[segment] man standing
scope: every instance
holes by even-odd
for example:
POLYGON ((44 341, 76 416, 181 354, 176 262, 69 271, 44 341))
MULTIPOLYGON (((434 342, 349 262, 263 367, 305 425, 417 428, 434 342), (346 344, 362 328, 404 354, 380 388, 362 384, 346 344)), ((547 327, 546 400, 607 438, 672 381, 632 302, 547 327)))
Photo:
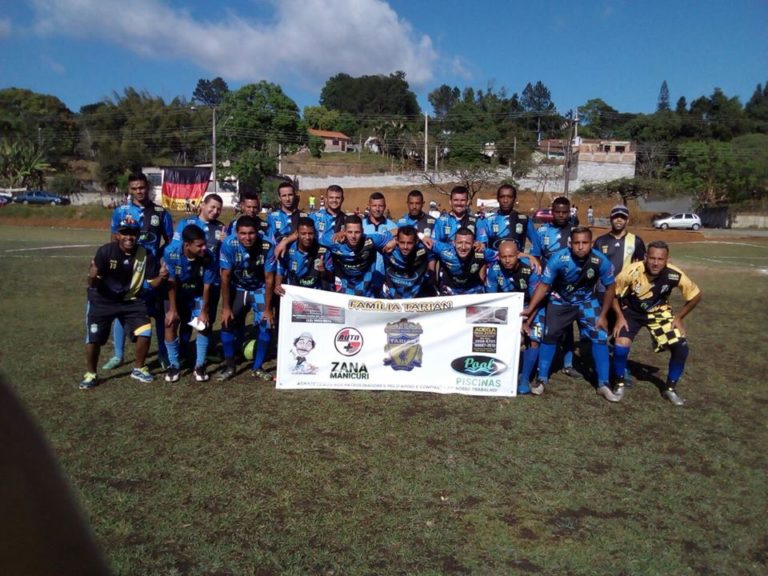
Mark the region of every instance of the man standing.
POLYGON ((256 190, 248 185, 240 184, 240 196, 239 207, 240 213, 227 225, 226 236, 234 235, 236 228, 236 224, 239 218, 243 216, 248 216, 256 221, 260 232, 266 233, 267 225, 266 221, 261 219, 260 215, 261 211, 261 203, 260 198, 256 190))
POLYGON ((328 249, 320 245, 318 241, 313 220, 308 217, 303 217, 298 220, 297 233, 298 239, 289 245, 284 256, 277 260, 274 291, 281 296, 285 293, 284 284, 299 286, 316 289, 323 289, 327 283, 326 278, 333 269, 328 249))
POLYGON ((499 244, 504 240, 513 240, 517 245, 519 252, 524 252, 527 239, 532 244, 538 241, 538 235, 531 219, 515 210, 515 205, 517 197, 517 190, 512 184, 502 184, 497 190, 497 200, 499 204, 499 209, 495 214, 486 218, 485 223, 488 239, 488 247, 498 251, 499 244))
POLYGON ((476 249, 481 250, 487 245, 487 235, 485 227, 469 209, 469 190, 463 186, 456 186, 451 190, 450 197, 451 212, 439 218, 436 224, 434 238, 441 242, 452 242, 459 228, 467 228, 474 237, 476 244, 476 249))
POLYGON ((299 210, 296 206, 297 197, 295 187, 291 182, 285 181, 280 183, 277 190, 280 205, 278 210, 274 210, 267 215, 267 235, 277 244, 296 231, 299 218, 309 216, 304 212, 299 210))
POLYGON ((325 206, 310 216, 315 220, 315 225, 319 238, 329 231, 338 232, 343 228, 346 216, 342 208, 344 200, 344 192, 342 187, 337 185, 332 185, 327 188, 325 196, 325 206))
POLYGON ((397 222, 398 226, 411 226, 415 228, 420 238, 433 236, 437 219, 433 216, 423 211, 424 203, 424 198, 422 192, 418 190, 412 190, 408 193, 407 200, 407 213, 397 222))
MULTIPOLYGON (((487 293, 499 293, 520 292, 524 293, 524 302, 528 303, 538 284, 539 278, 532 263, 527 257, 521 256, 516 241, 511 239, 505 239, 498 246, 498 259, 488 266, 485 285, 487 293)), ((525 349, 523 353, 523 361, 519 376, 517 390, 518 394, 525 394, 530 393, 530 379, 537 362, 539 350, 539 345, 543 331, 543 310, 539 309, 537 313, 531 328, 524 332, 524 338, 525 349)))
MULTIPOLYGON (((162 247, 170 242, 173 236, 173 225, 170 213, 151 201, 149 181, 145 174, 138 172, 129 175, 128 182, 131 202, 117 207, 113 212, 111 224, 112 240, 117 239, 118 228, 122 222, 132 220, 138 224, 140 231, 137 242, 158 262, 162 255, 162 247)), ((144 295, 149 314, 154 319, 158 336, 158 355, 162 365, 167 366, 167 355, 163 337, 164 313, 162 309, 162 295, 147 291, 144 295)), ((125 333, 122 325, 119 320, 114 324, 113 333, 114 356, 101 368, 107 371, 122 365, 125 340, 125 333)))
POLYGON ((627 362, 632 342, 642 326, 647 328, 651 335, 656 353, 667 349, 671 352, 667 378, 663 396, 677 407, 685 404, 676 392, 676 386, 683 373, 689 350, 683 320, 698 304, 702 297, 701 291, 682 270, 668 263, 669 247, 664 241, 654 241, 649 243, 644 262, 631 263, 616 279, 616 289, 617 301, 612 305, 617 317, 615 331, 614 364, 615 392, 622 396, 627 362), (673 288, 680 289, 685 303, 678 313, 674 314, 668 302, 673 288))
POLYGON ((126 218, 115 226, 115 241, 100 247, 90 265, 86 320, 86 350, 87 370, 79 386, 80 389, 90 389, 98 385, 97 366, 101 347, 106 343, 113 320, 123 323, 135 345, 135 364, 130 376, 138 381, 148 383, 154 380, 145 364, 151 336, 151 324, 145 301, 140 296, 149 288, 158 288, 167 276, 167 269, 145 248, 138 243, 141 226, 134 218, 126 218))
POLYGON ((336 278, 335 291, 351 295, 370 297, 376 297, 374 282, 375 266, 378 250, 383 248, 391 238, 391 234, 387 231, 368 235, 363 232, 362 218, 354 215, 346 217, 343 233, 335 235, 332 230, 328 230, 320 239, 320 244, 327 247, 332 257, 334 273, 336 278))
MULTIPOLYGON (((384 214, 388 212, 384 194, 380 192, 373 192, 369 197, 366 215, 363 219, 363 233, 370 234, 388 232, 393 235, 397 229, 397 224, 384 214)), ((384 283, 384 262, 382 254, 378 253, 376 258, 375 269, 372 288, 375 294, 380 294, 384 283)))
POLYGON ((628 231, 627 226, 629 218, 629 209, 623 205, 618 205, 613 207, 610 213, 611 231, 597 238, 594 243, 594 248, 606 256, 614 266, 614 272, 617 276, 629 264, 643 260, 645 256, 645 245, 641 238, 628 231))
POLYGON ((609 386, 609 363, 607 321, 607 313, 612 304, 615 288, 611 264, 603 255, 592 249, 592 233, 587 227, 576 227, 571 231, 570 247, 553 254, 548 261, 541 280, 522 315, 528 318, 525 324, 529 327, 534 318, 533 314, 551 289, 553 296, 547 304, 545 318, 545 329, 539 354, 538 380, 530 392, 537 395, 542 394, 549 378, 549 372, 559 339, 568 330, 572 330, 573 321, 578 321, 582 336, 592 340, 592 351, 597 377, 597 394, 612 402, 617 402, 622 398, 613 393, 609 386), (595 284, 599 281, 607 288, 601 304, 594 295, 595 284))
POLYGON ((253 311, 253 323, 257 328, 257 344, 252 366, 252 374, 262 380, 270 380, 271 376, 262 368, 271 340, 271 330, 273 326, 272 304, 272 291, 266 289, 266 281, 265 272, 274 272, 274 245, 259 229, 258 221, 248 216, 241 216, 237 221, 235 235, 229 236, 222 245, 220 263, 222 290, 221 340, 225 359, 225 366, 217 377, 217 381, 224 381, 233 377, 236 371, 235 358, 236 344, 244 332, 245 320, 249 310, 253 311))
POLYGON ((194 369, 194 377, 197 382, 206 382, 209 378, 205 371, 206 356, 213 322, 210 312, 211 289, 218 276, 218 262, 206 246, 206 233, 198 226, 191 224, 183 228, 180 240, 174 241, 166 247, 163 260, 168 270, 168 296, 166 301, 165 338, 170 366, 165 376, 165 382, 178 382, 180 374, 180 347, 186 347, 190 340, 191 328, 188 323, 196 319, 198 324, 196 340, 196 361, 194 369))

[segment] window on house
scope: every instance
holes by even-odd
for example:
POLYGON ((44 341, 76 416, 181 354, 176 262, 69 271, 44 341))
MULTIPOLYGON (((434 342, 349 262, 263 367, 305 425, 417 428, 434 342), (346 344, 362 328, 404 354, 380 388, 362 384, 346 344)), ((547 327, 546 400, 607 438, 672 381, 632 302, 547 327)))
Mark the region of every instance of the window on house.
POLYGON ((615 148, 615 152, 620 153, 624 153, 625 151, 625 146, 621 145, 617 145, 615 148))
POLYGON ((339 144, 339 140, 335 138, 333 139, 332 140, 332 145, 334 146, 338 146, 339 144))

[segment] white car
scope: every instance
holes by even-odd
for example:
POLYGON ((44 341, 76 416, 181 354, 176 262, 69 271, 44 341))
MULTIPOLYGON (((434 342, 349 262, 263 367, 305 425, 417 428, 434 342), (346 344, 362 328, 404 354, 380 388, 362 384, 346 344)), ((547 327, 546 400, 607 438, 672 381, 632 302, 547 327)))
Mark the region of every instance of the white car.
POLYGON ((653 225, 655 228, 666 229, 687 229, 698 230, 702 225, 700 217, 696 214, 690 213, 679 213, 667 217, 658 219, 653 221, 653 225))

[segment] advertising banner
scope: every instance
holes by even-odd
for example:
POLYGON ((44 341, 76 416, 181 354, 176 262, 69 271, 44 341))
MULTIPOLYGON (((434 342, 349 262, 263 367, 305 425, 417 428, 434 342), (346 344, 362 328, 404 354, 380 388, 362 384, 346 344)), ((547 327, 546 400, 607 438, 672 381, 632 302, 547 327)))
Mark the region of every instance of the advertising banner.
POLYGON ((484 294, 402 300, 372 299, 285 285, 286 295, 281 298, 277 375, 277 389, 324 389, 414 391, 489 396, 516 396, 523 293, 484 294))

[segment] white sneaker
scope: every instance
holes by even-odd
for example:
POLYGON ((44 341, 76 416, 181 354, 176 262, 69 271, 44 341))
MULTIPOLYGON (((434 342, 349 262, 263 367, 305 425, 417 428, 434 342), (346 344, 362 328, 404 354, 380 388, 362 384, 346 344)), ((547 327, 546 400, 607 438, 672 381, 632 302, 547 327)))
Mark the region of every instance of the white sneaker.
POLYGON ((530 391, 532 395, 541 396, 544 392, 544 382, 541 380, 536 380, 535 386, 531 386, 530 391))
POLYGON ((621 397, 614 394, 608 386, 604 385, 597 388, 596 393, 604 398, 610 402, 619 402, 621 399, 621 397))
POLYGON ((662 394, 666 399, 670 401, 673 405, 678 406, 683 406, 685 403, 683 399, 676 393, 674 389, 666 389, 662 394))

